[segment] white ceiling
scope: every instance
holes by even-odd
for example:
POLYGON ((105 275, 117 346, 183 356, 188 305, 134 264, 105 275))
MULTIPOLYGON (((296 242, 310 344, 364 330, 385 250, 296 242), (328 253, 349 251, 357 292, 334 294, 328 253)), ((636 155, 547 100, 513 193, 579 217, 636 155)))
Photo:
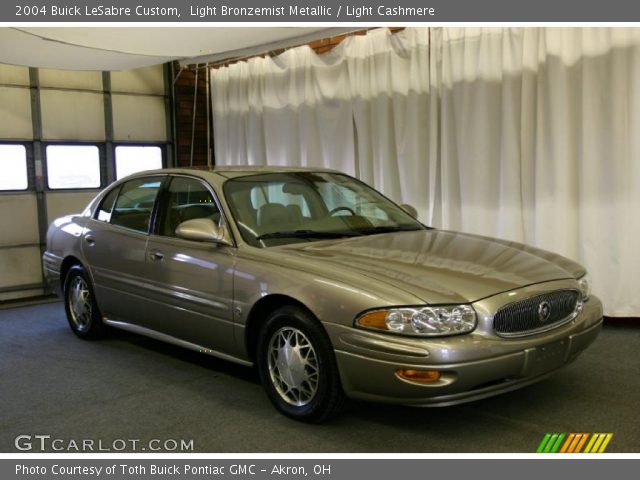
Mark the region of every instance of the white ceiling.
POLYGON ((338 28, 250 27, 150 27, 10 27, 0 28, 0 63, 33 67, 75 70, 123 70, 153 65, 179 59, 184 63, 201 63, 235 57, 253 55, 278 48, 301 44, 316 39, 329 37, 354 29, 338 28))

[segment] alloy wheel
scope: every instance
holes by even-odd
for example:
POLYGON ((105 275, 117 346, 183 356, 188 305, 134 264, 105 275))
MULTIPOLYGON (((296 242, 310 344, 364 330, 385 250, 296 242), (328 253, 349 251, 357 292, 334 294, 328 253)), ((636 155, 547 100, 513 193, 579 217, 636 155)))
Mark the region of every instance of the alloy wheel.
POLYGON ((298 407, 304 406, 311 402, 315 396, 318 388, 319 376, 319 367, 317 354, 309 338, 301 331, 292 327, 283 327, 274 333, 269 343, 268 358, 268 367, 271 380, 277 392, 284 401, 291 405, 298 407))
POLYGON ((90 290, 85 280, 81 276, 77 276, 72 279, 68 294, 69 311, 71 315, 71 319, 79 331, 83 331, 88 328, 92 317, 92 303, 90 290))

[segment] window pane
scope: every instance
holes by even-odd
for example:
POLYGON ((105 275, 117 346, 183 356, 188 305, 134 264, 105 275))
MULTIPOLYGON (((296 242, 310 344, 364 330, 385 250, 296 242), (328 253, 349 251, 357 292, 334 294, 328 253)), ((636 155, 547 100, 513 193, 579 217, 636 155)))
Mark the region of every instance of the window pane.
POLYGON ((115 150, 116 178, 119 179, 131 174, 142 171, 162 168, 162 151, 160 147, 154 146, 117 146, 115 150))
POLYGON ((217 206, 209 190, 199 181, 191 179, 177 177, 172 179, 170 186, 166 207, 161 223, 160 234, 168 236, 175 236, 175 231, 178 225, 184 221, 202 218, 208 218, 213 221, 216 225, 220 224, 221 216, 217 206))
POLYGON ((157 194, 161 184, 161 180, 149 179, 137 179, 125 183, 122 187, 111 216, 111 224, 120 226, 145 233, 148 232, 151 215, 157 194))
POLYGON ((0 190, 24 190, 28 188, 26 149, 23 145, 0 145, 0 177, 0 190))
POLYGON ((283 189, 285 185, 284 183, 274 183, 267 185, 259 185, 253 188, 251 192, 251 201, 253 208, 257 211, 266 204, 275 203, 281 204, 287 207, 290 211, 297 212, 307 217, 311 214, 305 198, 300 195, 294 195, 286 193, 283 189))
POLYGON ((60 145, 49 145, 46 149, 47 171, 49 189, 100 188, 101 183, 100 178, 100 158, 98 146, 60 145))
POLYGON ((117 196, 120 189, 119 187, 113 189, 103 200, 98 211, 96 216, 97 220, 106 222, 110 222, 112 210, 117 196))
POLYGON ((282 172, 238 177, 227 181, 223 188, 229 206, 244 239, 253 246, 264 247, 295 242, 305 242, 330 237, 370 235, 387 231, 398 231, 421 230, 425 227, 379 193, 355 179, 346 175, 320 172, 282 172))

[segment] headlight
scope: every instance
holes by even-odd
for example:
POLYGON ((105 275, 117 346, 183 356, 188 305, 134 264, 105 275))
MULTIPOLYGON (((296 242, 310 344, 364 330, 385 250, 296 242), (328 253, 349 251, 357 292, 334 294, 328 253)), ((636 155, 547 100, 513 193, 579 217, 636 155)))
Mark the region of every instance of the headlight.
POLYGON ((419 336, 440 336, 460 334, 473 331, 476 326, 476 313, 470 305, 448 305, 446 306, 404 307, 377 310, 364 313, 356 319, 356 326, 404 335, 419 336))
POLYGON ((587 301, 591 293, 591 281, 588 274, 586 274, 578 280, 578 283, 581 295, 582 302, 587 301))

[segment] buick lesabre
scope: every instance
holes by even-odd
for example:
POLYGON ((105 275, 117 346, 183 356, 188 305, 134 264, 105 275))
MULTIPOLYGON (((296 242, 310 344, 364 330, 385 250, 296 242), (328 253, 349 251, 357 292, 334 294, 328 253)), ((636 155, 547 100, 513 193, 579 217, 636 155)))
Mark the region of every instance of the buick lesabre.
POLYGON ((169 169, 137 173, 110 185, 90 203, 83 213, 59 218, 49 227, 44 263, 45 277, 63 298, 70 328, 80 339, 98 339, 109 326, 124 329, 258 369, 268 397, 278 410, 295 419, 320 422, 338 413, 347 398, 422 406, 458 404, 513 390, 543 379, 574 360, 597 337, 602 323, 602 305, 591 292, 585 269, 573 261, 550 252, 512 242, 431 228, 419 222, 410 206, 399 206, 358 180, 333 170, 287 168, 217 167, 210 170, 169 169))

